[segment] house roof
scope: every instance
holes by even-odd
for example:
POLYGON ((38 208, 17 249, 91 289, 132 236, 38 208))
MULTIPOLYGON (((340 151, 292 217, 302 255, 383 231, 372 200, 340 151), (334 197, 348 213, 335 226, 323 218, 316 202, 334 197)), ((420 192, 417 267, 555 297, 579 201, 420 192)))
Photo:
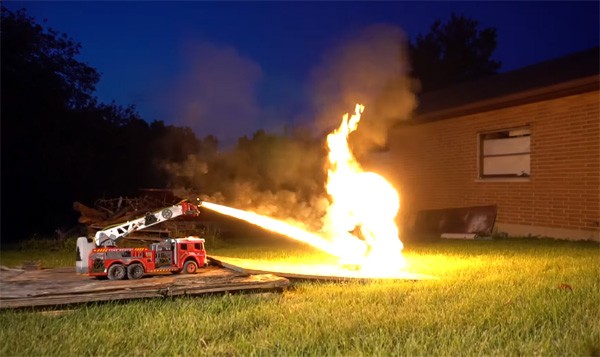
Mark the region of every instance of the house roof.
POLYGON ((459 116, 544 100, 596 90, 599 88, 600 58, 600 47, 595 47, 590 49, 504 73, 490 76, 475 81, 463 83, 435 91, 419 94, 419 103, 413 123, 434 121, 459 116))

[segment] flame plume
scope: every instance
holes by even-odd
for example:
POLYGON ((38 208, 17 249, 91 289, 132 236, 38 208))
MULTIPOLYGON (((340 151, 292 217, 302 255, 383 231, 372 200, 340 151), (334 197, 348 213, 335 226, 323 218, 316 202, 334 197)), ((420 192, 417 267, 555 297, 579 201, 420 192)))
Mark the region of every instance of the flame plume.
POLYGON ((399 232, 395 222, 395 218, 400 206, 399 195, 392 185, 381 176, 372 172, 365 172, 352 153, 348 143, 348 136, 357 129, 364 107, 358 103, 355 108, 355 112, 349 119, 348 114, 344 115, 341 126, 327 137, 329 164, 327 190, 333 203, 329 207, 324 229, 332 237, 334 245, 343 246, 353 239, 364 242, 366 247, 364 253, 347 263, 360 265, 363 269, 381 271, 396 270, 404 266, 404 260, 401 253, 403 247, 399 237, 399 232))
POLYGON ((326 188, 331 200, 321 234, 308 232, 298 227, 279 220, 257 214, 207 202, 202 206, 214 211, 243 220, 266 229, 308 244, 340 258, 341 262, 361 269, 361 273, 371 276, 394 276, 406 265, 401 252, 403 246, 399 238, 399 232, 394 220, 400 206, 399 195, 392 185, 381 176, 372 172, 365 172, 352 153, 348 143, 348 136, 357 129, 364 106, 356 104, 355 113, 350 118, 345 113, 340 127, 327 137, 329 166, 328 173, 328 180, 326 188))

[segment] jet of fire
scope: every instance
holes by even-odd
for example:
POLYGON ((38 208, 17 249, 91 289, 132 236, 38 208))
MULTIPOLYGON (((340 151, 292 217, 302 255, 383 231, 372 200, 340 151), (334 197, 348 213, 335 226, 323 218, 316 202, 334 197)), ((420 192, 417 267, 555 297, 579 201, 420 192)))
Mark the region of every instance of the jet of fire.
POLYGON ((363 255, 367 247, 359 242, 351 242, 344 248, 336 247, 328 240, 317 234, 311 233, 286 222, 254 213, 204 201, 201 206, 216 212, 245 221, 276 233, 281 234, 296 240, 303 242, 339 258, 349 260, 356 259, 356 255, 363 255))
POLYGON ((364 171, 350 150, 347 137, 357 129, 364 106, 356 105, 355 114, 348 118, 348 114, 344 115, 341 126, 327 137, 329 164, 327 190, 332 202, 328 210, 321 234, 311 233, 288 223, 258 214, 208 202, 203 202, 203 207, 247 222, 311 245, 334 256, 339 257, 343 263, 362 268, 362 272, 371 276, 391 276, 398 273, 405 263, 401 253, 403 247, 399 237, 398 229, 394 221, 400 206, 398 194, 391 184, 378 174, 364 171))

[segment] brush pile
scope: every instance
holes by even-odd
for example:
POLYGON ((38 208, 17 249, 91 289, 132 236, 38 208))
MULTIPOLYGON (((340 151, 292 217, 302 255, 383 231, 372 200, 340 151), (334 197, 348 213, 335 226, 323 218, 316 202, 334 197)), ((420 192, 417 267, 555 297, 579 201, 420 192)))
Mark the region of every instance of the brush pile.
MULTIPOLYGON (((139 197, 132 198, 124 197, 101 199, 96 200, 93 207, 89 207, 79 202, 74 202, 73 207, 80 215, 78 222, 87 226, 89 236, 95 234, 95 232, 108 226, 133 220, 144 216, 149 212, 153 212, 167 206, 173 205, 179 201, 175 199, 169 200, 156 198, 144 195, 139 197)), ((167 221, 152 227, 154 229, 146 229, 145 232, 160 233, 169 233, 170 226, 167 221)))

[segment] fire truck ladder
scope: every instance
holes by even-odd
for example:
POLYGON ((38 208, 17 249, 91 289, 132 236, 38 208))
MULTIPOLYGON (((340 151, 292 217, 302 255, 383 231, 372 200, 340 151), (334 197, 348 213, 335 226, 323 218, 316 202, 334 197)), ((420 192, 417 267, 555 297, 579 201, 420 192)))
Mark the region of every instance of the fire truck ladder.
POLYGON ((152 226, 173 218, 186 214, 198 214, 197 206, 183 201, 178 204, 158 210, 154 212, 149 212, 143 217, 123 223, 107 227, 95 233, 95 242, 96 246, 115 246, 116 242, 133 232, 152 226))

